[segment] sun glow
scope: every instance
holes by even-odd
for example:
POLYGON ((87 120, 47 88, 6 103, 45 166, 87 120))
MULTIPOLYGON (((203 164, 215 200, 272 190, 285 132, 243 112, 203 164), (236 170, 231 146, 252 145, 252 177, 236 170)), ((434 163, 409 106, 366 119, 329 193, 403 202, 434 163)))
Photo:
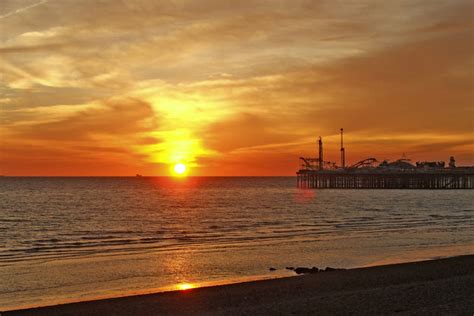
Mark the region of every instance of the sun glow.
POLYGON ((194 286, 196 285, 189 283, 181 283, 177 285, 177 288, 180 290, 188 290, 196 287, 194 286))
POLYGON ((173 170, 176 175, 180 175, 181 176, 185 175, 187 169, 186 165, 185 165, 181 163, 177 163, 179 164, 175 164, 173 170))

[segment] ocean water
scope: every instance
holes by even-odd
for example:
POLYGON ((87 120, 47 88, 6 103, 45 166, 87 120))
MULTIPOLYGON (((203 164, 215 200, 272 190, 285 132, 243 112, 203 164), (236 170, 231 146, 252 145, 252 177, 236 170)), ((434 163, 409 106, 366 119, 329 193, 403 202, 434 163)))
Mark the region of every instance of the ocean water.
POLYGON ((174 179, 170 178, 92 178, 26 178, 0 177, 0 310, 151 292, 172 289, 292 275, 286 266, 329 266, 346 268, 474 253, 474 191, 451 190, 443 191, 413 190, 310 190, 295 189, 295 177, 230 177, 174 179), (270 266, 278 270, 269 271, 270 266))

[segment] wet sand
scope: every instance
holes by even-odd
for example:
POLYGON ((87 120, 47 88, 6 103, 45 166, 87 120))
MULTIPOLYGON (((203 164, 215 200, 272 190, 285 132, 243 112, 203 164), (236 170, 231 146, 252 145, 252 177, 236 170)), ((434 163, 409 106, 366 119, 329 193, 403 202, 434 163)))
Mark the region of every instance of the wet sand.
POLYGON ((429 314, 474 315, 474 255, 443 259, 328 272, 285 278, 170 292, 84 302, 0 313, 3 315, 199 315, 227 315, 244 314, 249 315, 290 314, 399 314, 429 314))

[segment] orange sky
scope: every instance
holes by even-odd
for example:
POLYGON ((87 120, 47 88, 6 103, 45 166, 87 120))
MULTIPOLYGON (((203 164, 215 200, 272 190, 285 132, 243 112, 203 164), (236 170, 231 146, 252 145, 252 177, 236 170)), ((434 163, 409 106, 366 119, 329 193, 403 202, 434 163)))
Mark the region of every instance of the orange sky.
POLYGON ((298 156, 317 156, 316 136, 324 136, 326 160, 338 161, 338 134, 340 126, 345 128, 348 164, 369 157, 396 159, 404 154, 413 160, 447 160, 453 154, 459 164, 473 164, 474 38, 473 17, 474 1, 245 1, 241 3, 213 0, 188 1, 2 0, 0 7, 0 62, 2 67, 0 81, 0 174, 13 175, 169 175, 172 163, 185 162, 191 175, 293 175, 299 166, 298 156))

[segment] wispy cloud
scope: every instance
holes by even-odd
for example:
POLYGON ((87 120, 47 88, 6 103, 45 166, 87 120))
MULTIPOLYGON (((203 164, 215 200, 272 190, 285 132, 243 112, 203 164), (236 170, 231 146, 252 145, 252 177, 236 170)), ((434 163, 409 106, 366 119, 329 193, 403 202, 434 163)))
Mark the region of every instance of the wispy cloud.
POLYGON ((24 12, 41 5, 46 3, 50 0, 41 0, 41 1, 15 10, 2 15, 0 15, 0 20, 5 19, 12 16, 24 13, 24 12))

